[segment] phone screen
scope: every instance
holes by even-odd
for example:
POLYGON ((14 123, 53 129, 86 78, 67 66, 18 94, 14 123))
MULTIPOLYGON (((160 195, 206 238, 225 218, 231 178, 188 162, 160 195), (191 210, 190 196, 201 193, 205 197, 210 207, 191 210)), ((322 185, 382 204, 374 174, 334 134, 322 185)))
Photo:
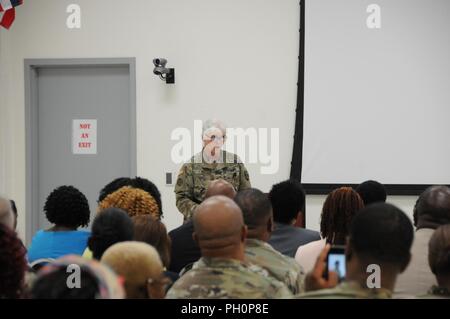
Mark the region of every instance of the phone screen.
POLYGON ((345 249, 342 247, 332 247, 328 255, 327 260, 327 268, 328 272, 331 271, 337 273, 340 282, 341 280, 345 279, 346 273, 346 266, 345 249))

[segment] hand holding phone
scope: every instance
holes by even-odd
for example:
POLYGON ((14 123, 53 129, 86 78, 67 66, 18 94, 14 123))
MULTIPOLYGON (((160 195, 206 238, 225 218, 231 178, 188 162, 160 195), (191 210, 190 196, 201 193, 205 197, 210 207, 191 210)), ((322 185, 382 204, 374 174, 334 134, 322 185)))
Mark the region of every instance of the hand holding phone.
POLYGON ((331 288, 335 287, 338 283, 338 279, 337 274, 333 271, 328 272, 327 278, 324 277, 324 273, 327 268, 327 257, 331 247, 328 243, 320 254, 317 259, 314 267, 312 271, 308 273, 305 279, 305 291, 312 291, 322 289, 331 288))
POLYGON ((346 275, 346 263, 345 250, 345 246, 336 246, 331 247, 327 255, 326 262, 327 267, 324 272, 324 278, 328 278, 330 271, 337 273, 338 281, 340 282, 344 280, 346 275))

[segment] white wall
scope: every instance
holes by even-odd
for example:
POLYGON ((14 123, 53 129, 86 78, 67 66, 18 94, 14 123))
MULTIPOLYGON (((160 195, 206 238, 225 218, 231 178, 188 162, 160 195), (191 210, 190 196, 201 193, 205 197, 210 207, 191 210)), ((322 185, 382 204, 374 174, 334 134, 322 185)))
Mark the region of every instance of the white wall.
MULTIPOLYGON (((176 211, 173 187, 165 186, 165 171, 177 172, 179 166, 170 162, 170 151, 175 142, 170 140, 170 132, 177 127, 193 128, 193 120, 219 117, 232 127, 260 127, 280 129, 280 169, 275 175, 260 175, 258 165, 248 165, 253 185, 267 192, 273 183, 288 178, 292 151, 296 96, 299 14, 298 0, 243 1, 237 0, 134 0, 125 6, 118 0, 41 0, 26 2, 18 8, 16 21, 10 31, 0 30, 1 127, 0 148, 0 191, 17 200, 19 211, 25 212, 25 139, 23 58, 137 57, 137 144, 138 174, 154 181, 162 192, 166 223, 169 229, 181 224, 181 215, 176 211), (176 68, 176 85, 170 86, 165 84, 152 74, 154 57, 168 58, 168 66, 176 68), (82 27, 79 31, 66 29, 65 22, 67 17, 66 8, 71 3, 80 4, 82 11, 82 27)), ((308 197, 308 226, 318 230, 318 218, 323 200, 322 196, 308 197)), ((415 199, 400 198, 400 206, 410 210, 415 199)), ((19 233, 24 234, 26 221, 22 212, 19 221, 19 233)))

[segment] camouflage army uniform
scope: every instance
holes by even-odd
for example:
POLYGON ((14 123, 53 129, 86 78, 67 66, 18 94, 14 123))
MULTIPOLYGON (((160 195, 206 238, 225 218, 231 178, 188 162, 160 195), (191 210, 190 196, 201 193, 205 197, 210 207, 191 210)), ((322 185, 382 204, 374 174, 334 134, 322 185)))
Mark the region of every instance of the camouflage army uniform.
POLYGON ((251 263, 259 266, 267 270, 271 276, 280 281, 285 283, 293 294, 298 294, 304 291, 304 272, 300 265, 292 258, 281 254, 267 243, 256 239, 247 239, 245 251, 247 261, 251 263))
POLYGON ((298 296, 298 298, 303 299, 369 299, 388 299, 392 298, 392 293, 390 290, 381 288, 379 289, 372 289, 365 287, 361 287, 360 283, 352 282, 343 282, 334 288, 330 289, 324 289, 306 293, 298 296))
POLYGON ((435 285, 431 287, 426 295, 420 296, 417 298, 422 299, 450 299, 450 289, 449 289, 445 287, 440 287, 435 285))
POLYGON ((232 184, 236 191, 251 187, 248 171, 240 160, 237 155, 222 151, 221 160, 216 163, 208 163, 203 161, 201 152, 192 157, 189 162, 185 163, 181 168, 179 172, 175 188, 176 198, 176 205, 179 210, 184 216, 184 222, 190 220, 196 207, 203 201, 209 182, 218 179, 223 179, 232 184))
POLYGON ((193 298, 210 299, 259 299, 282 298, 292 298, 293 296, 285 285, 269 276, 265 276, 261 268, 238 260, 218 258, 207 258, 203 257, 186 273, 175 282, 168 292, 166 298, 173 299, 189 299, 193 298), (261 273, 257 271, 261 269, 261 273))

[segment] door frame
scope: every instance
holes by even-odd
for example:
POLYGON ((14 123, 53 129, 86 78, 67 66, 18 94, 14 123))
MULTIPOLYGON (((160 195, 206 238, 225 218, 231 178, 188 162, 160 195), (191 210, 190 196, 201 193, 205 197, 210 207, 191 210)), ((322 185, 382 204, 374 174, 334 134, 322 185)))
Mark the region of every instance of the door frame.
POLYGON ((133 56, 125 58, 103 58, 49 59, 24 59, 25 99, 25 125, 26 129, 25 133, 26 143, 26 190, 26 222, 25 233, 27 246, 31 243, 32 237, 39 227, 39 215, 42 214, 42 209, 39 205, 39 196, 38 187, 39 183, 38 160, 39 156, 38 143, 38 88, 37 90, 38 80, 37 73, 39 68, 49 68, 72 67, 76 68, 85 67, 87 68, 92 67, 124 66, 129 68, 130 116, 131 121, 130 126, 131 127, 129 148, 131 160, 130 167, 131 176, 137 176, 137 152, 136 99, 136 60, 133 56))

